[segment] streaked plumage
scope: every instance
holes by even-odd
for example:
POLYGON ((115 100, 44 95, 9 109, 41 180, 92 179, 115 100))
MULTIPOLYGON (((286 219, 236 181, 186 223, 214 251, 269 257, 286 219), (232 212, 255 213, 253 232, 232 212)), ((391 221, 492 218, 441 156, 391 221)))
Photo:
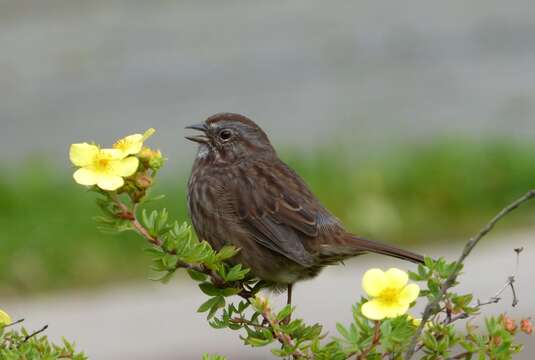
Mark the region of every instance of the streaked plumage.
POLYGON ((279 159, 266 134, 250 119, 238 114, 225 113, 214 115, 201 124, 189 128, 202 131, 203 135, 187 138, 200 144, 188 185, 188 206, 193 225, 199 237, 209 242, 216 250, 229 243, 242 250, 231 261, 241 263, 250 268, 255 276, 278 285, 291 284, 317 275, 323 267, 363 253, 378 253, 415 262, 422 262, 421 256, 389 245, 362 239, 347 232, 339 220, 328 211, 312 193, 300 176, 279 159))

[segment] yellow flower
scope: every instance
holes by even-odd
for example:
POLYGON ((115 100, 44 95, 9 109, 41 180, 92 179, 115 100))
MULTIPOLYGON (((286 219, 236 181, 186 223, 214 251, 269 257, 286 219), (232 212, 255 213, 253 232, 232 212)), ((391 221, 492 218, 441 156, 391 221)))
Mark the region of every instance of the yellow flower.
POLYGON ((128 177, 135 173, 139 164, 139 160, 132 156, 128 157, 123 151, 116 149, 100 149, 98 146, 86 143, 80 143, 76 144, 72 144, 70 148, 70 159, 72 163, 80 168, 74 173, 73 177, 78 184, 90 186, 95 185, 104 190, 111 191, 118 189, 124 185, 124 181, 123 177, 128 177))
POLYGON ((131 155, 138 154, 141 150, 143 146, 144 141, 145 141, 151 136, 155 133, 155 129, 150 128, 143 134, 134 134, 118 140, 113 146, 114 149, 122 150, 125 155, 131 155))
POLYGON ((371 269, 366 272, 362 280, 362 286, 364 290, 372 299, 362 305, 362 313, 368 318, 374 320, 381 320, 385 318, 393 318, 402 315, 406 313, 411 303, 417 299, 420 290, 418 285, 414 284, 407 284, 408 280, 408 274, 400 269, 392 268, 385 272, 379 269, 371 269))
POLYGON ((0 326, 3 325, 7 325, 12 323, 12 319, 11 318, 7 313, 0 309, 0 326))

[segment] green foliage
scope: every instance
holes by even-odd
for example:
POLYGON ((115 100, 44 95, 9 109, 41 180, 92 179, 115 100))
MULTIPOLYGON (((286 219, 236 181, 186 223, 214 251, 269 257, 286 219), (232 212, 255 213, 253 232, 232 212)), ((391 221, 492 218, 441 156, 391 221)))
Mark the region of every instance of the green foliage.
POLYGON ((88 359, 84 354, 76 351, 73 344, 64 339, 62 344, 58 345, 50 343, 46 336, 32 335, 23 327, 19 329, 11 329, 0 325, 0 359, 5 360, 52 360, 59 359, 82 360, 88 359))

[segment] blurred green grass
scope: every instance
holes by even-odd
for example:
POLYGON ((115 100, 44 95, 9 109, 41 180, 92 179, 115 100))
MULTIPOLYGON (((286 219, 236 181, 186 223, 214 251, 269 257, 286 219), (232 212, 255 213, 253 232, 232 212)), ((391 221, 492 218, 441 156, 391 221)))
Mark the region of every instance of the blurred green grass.
MULTIPOLYGON (((481 142, 442 139, 424 144, 393 147, 380 153, 372 152, 361 157, 340 155, 353 149, 323 148, 313 152, 283 151, 281 156, 303 176, 320 199, 352 230, 361 235, 400 243, 417 242, 436 243, 467 238, 502 207, 535 185, 535 145, 510 141, 488 140, 481 142)), ((43 161, 34 161, 15 168, 7 168, 0 172, 0 291, 2 295, 20 295, 76 287, 89 287, 113 282, 147 278, 149 261, 142 249, 145 243, 134 234, 107 235, 98 232, 92 219, 98 213, 94 201, 95 195, 74 184, 69 174, 43 161)), ((167 175, 155 186, 154 193, 168 195, 156 206, 168 208, 172 216, 182 220, 186 220, 185 189, 189 167, 174 176, 172 169, 166 169, 167 175)), ((531 225, 533 221, 529 211, 522 211, 507 219, 500 228, 504 230, 531 225)))

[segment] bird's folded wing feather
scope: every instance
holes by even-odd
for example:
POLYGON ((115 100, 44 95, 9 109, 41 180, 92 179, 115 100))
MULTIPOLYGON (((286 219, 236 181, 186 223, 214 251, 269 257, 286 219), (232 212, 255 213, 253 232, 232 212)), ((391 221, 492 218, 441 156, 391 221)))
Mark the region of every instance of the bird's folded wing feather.
POLYGON ((304 242, 308 238, 318 237, 319 228, 323 219, 329 218, 328 214, 323 214, 324 210, 317 202, 311 203, 309 199, 315 200, 306 186, 296 174, 284 165, 280 173, 265 175, 253 183, 246 178, 238 183, 240 187, 233 189, 241 194, 232 198, 238 199, 235 203, 235 210, 243 224, 247 227, 256 242, 304 266, 312 266, 314 257, 305 249, 304 242), (243 188, 248 188, 246 192, 243 188))

